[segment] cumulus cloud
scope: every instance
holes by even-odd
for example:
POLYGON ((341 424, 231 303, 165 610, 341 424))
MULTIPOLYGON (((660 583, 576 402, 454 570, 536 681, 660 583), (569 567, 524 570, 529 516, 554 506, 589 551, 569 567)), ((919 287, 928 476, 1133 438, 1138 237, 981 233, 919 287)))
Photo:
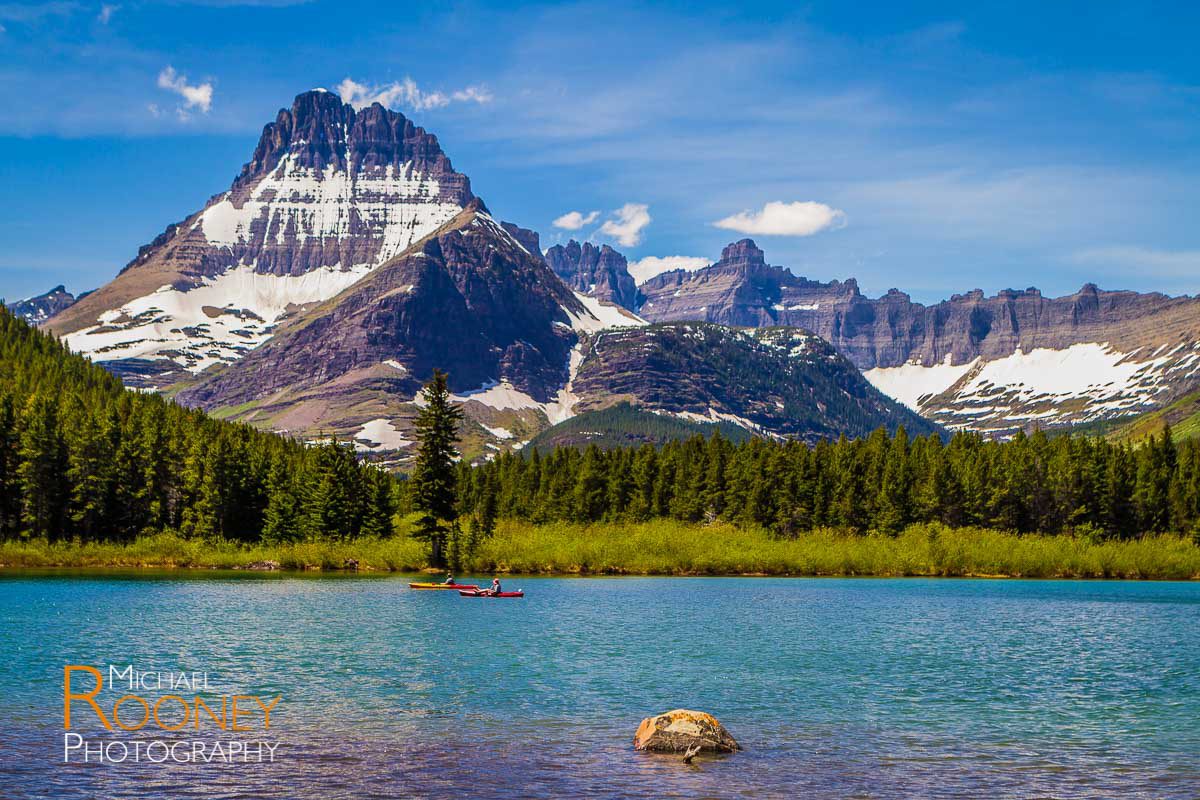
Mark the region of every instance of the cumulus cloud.
POLYGON ((573 231, 578 230, 587 225, 594 223, 600 215, 600 211, 592 211, 585 214, 578 211, 570 211, 553 220, 552 225, 557 228, 573 231))
POLYGON ((97 16, 97 21, 103 25, 107 25, 116 11, 120 10, 120 5, 110 4, 103 4, 97 16))
POLYGON ((633 203, 627 203, 620 208, 614 211, 613 216, 606 220, 599 229, 601 233, 613 238, 621 245, 627 247, 637 246, 641 242, 643 229, 651 222, 647 204, 633 203))
POLYGON ((445 107, 453 102, 472 102, 481 104, 490 103, 494 96, 483 86, 470 86, 447 93, 440 91, 423 91, 410 76, 401 81, 377 86, 362 84, 346 77, 336 89, 344 101, 359 110, 377 102, 386 107, 397 107, 401 106, 420 111, 445 107))
POLYGON ((701 257, 676 255, 672 256, 649 256, 628 264, 628 270, 638 284, 643 283, 653 277, 662 273, 674 270, 695 271, 706 267, 711 263, 709 259, 701 257))
POLYGON ((1082 250, 1073 254, 1071 260, 1077 263, 1104 265, 1128 268, 1161 276, 1194 275, 1200 268, 1200 250, 1165 250, 1133 246, 1110 246, 1082 250))
POLYGON ((768 202, 758 211, 746 210, 711 223, 716 227, 748 234, 792 236, 808 236, 826 229, 843 227, 847 222, 844 212, 821 203, 809 201, 783 202, 768 202))
POLYGON ((182 119, 188 119, 190 111, 197 110, 203 113, 207 113, 211 110, 213 94, 213 85, 207 81, 198 85, 193 85, 189 83, 186 76, 178 74, 174 68, 169 65, 158 74, 157 84, 159 88, 177 93, 183 99, 183 103, 176 110, 177 115, 182 119))

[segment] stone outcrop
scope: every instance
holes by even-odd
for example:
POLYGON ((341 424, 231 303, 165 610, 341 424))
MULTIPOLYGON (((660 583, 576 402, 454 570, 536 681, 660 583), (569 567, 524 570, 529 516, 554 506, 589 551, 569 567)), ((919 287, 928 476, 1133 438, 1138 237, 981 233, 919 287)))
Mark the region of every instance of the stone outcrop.
POLYGON ((629 272, 626 257, 606 244, 598 247, 589 242, 580 243, 572 239, 565 245, 556 245, 548 249, 545 256, 547 262, 559 277, 576 291, 623 307, 630 310, 636 310, 641 300, 635 281, 629 272))
POLYGON ((634 737, 635 750, 672 753, 683 753, 691 751, 726 753, 740 751, 740 745, 718 720, 708 713, 683 709, 679 709, 643 719, 634 737))

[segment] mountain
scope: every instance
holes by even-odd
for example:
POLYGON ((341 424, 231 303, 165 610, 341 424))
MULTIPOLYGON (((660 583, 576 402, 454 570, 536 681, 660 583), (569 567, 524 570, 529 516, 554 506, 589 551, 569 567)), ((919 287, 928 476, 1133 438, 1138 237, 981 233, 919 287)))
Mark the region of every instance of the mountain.
POLYGON ((435 136, 377 104, 358 111, 325 91, 304 92, 265 127, 253 154, 229 189, 145 246, 112 282, 51 317, 46 326, 73 348, 139 388, 156 389, 216 415, 312 441, 333 434, 384 460, 406 460, 421 388, 436 368, 448 372, 455 397, 465 410, 464 451, 471 459, 523 446, 543 430, 578 415, 629 402, 637 411, 697 426, 722 425, 770 436, 817 438, 905 424, 915 433, 935 428, 880 396, 834 351, 807 332, 737 332, 709 326, 658 326, 633 333, 647 323, 629 310, 642 302, 623 255, 609 247, 573 242, 541 252, 538 234, 494 217, 442 151, 435 136))
POLYGON ((88 292, 81 293, 78 297, 66 291, 64 285, 58 285, 46 293, 11 303, 6 303, 5 306, 9 311, 33 325, 38 325, 68 308, 79 300, 87 296, 88 292))
POLYGON ((871 387, 854 366, 819 336, 796 328, 734 329, 716 324, 674 323, 600 331, 592 336, 571 388, 579 398, 574 409, 581 414, 627 401, 641 409, 702 423, 730 422, 757 434, 813 441, 824 438, 865 436, 881 426, 893 430, 901 424, 914 436, 935 432, 938 428, 871 387))
POLYGON ((883 392, 947 427, 1007 435, 1017 430, 1088 423, 1161 407, 1194 387, 1200 376, 1200 299, 1123 291, 1104 291, 1089 283, 1073 295, 1047 299, 1037 289, 1007 290, 988 298, 979 289, 927 307, 894 289, 878 299, 863 297, 855 280, 824 283, 796 276, 782 267, 767 265, 761 250, 748 238, 725 247, 719 262, 694 272, 671 271, 655 277, 638 287, 646 298, 638 313, 650 321, 703 320, 734 325, 803 327, 823 337, 854 363, 883 392))
POLYGON ((282 325, 271 341, 178 394, 179 402, 308 439, 330 432, 356 441, 363 452, 390 453, 400 463, 408 457, 421 387, 435 368, 447 370, 455 400, 465 409, 464 452, 470 459, 523 446, 546 428, 579 415, 627 402, 646 412, 689 422, 727 423, 755 433, 811 439, 845 433, 855 435, 903 423, 915 433, 931 432, 934 427, 881 395, 843 358, 812 334, 783 330, 735 331, 711 325, 646 325, 625 309, 574 292, 488 213, 476 198, 458 216, 329 301, 309 309, 282 325))
POLYGON ((77 352, 87 354, 137 386, 165 386, 217 364, 234 361, 271 338, 278 323, 299 309, 329 299, 454 217, 473 199, 468 178, 455 171, 436 138, 398 113, 376 104, 358 111, 322 89, 301 94, 264 129, 254 153, 227 191, 212 198, 201 210, 172 225, 140 251, 113 281, 53 317, 47 325, 77 352))
POLYGON ((546 250, 545 259, 556 275, 575 290, 592 297, 621 306, 635 312, 642 301, 635 282, 629 272, 626 258, 607 244, 597 247, 589 242, 581 244, 571 239, 566 245, 556 245, 546 250))
POLYGON ((467 429, 467 450, 482 451, 485 442, 498 449, 526 440, 552 422, 568 417, 576 400, 569 387, 579 362, 583 335, 613 325, 644 323, 620 309, 574 293, 552 273, 539 254, 532 253, 475 198, 456 217, 333 298, 298 315, 279 329, 272 341, 178 394, 179 401, 271 428, 314 437, 324 430, 358 440, 363 451, 399 450, 412 440, 411 423, 421 386, 436 368, 449 372, 451 388, 473 422, 467 429))

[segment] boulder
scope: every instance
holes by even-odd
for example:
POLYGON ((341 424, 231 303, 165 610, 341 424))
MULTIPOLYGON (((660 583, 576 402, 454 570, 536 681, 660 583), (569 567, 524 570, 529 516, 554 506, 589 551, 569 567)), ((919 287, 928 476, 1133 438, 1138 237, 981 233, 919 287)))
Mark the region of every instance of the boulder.
POLYGON ((252 562, 246 565, 245 569, 257 571, 274 571, 280 569, 280 562, 273 560, 262 560, 252 562))
POLYGON ((728 753, 737 751, 742 748, 718 720, 709 714, 693 710, 677 709, 656 716, 645 718, 639 726, 634 739, 634 749, 657 752, 681 753, 693 750, 728 753))

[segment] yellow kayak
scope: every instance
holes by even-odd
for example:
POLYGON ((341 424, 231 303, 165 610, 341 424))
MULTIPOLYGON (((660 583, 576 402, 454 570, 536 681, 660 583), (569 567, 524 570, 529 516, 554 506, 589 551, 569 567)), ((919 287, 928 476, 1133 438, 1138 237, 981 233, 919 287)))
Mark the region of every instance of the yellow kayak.
POLYGON ((468 584, 423 583, 410 583, 410 588, 417 590, 450 590, 473 589, 478 587, 468 584))

